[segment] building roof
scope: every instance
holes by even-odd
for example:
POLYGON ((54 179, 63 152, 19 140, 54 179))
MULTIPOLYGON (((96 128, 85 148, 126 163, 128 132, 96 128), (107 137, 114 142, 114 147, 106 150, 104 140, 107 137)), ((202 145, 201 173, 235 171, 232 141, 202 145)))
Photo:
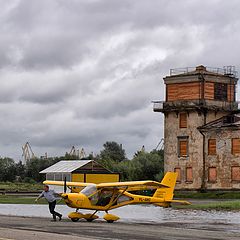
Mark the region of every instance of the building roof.
POLYGON ((209 131, 217 129, 225 128, 234 129, 240 129, 240 113, 235 113, 225 116, 213 121, 206 124, 198 128, 201 131, 209 131))
POLYGON ((40 173, 57 173, 61 172, 66 173, 70 173, 82 167, 91 162, 95 162, 92 160, 62 160, 64 161, 60 161, 53 165, 41 171, 40 173))

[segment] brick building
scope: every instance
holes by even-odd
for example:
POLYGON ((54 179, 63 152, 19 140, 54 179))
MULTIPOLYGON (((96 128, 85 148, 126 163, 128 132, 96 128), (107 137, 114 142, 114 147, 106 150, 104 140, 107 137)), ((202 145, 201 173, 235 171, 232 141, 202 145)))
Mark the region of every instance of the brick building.
POLYGON ((237 82, 236 73, 233 67, 227 67, 222 69, 216 68, 207 68, 203 66, 199 66, 194 69, 174 69, 170 71, 170 75, 164 78, 164 82, 166 86, 166 97, 165 101, 154 102, 154 111, 164 113, 164 165, 165 171, 174 171, 178 172, 178 183, 176 188, 181 189, 225 189, 240 188, 240 115, 236 114, 238 110, 238 106, 235 93, 237 82))

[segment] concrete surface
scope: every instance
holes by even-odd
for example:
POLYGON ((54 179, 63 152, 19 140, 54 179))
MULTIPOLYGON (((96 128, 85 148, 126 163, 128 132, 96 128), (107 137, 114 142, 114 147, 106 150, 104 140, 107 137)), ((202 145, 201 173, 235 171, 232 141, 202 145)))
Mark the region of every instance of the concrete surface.
POLYGON ((117 222, 110 224, 100 220, 90 223, 83 220, 79 222, 74 223, 67 219, 64 219, 60 222, 51 222, 49 218, 37 218, 9 216, 0 216, 0 240, 3 239, 26 240, 39 239, 44 240, 61 238, 66 240, 75 239, 139 239, 163 239, 161 240, 169 239, 173 240, 180 239, 214 239, 235 240, 240 239, 240 225, 231 223, 232 224, 205 224, 173 222, 165 222, 160 224, 152 223, 123 223, 117 222))

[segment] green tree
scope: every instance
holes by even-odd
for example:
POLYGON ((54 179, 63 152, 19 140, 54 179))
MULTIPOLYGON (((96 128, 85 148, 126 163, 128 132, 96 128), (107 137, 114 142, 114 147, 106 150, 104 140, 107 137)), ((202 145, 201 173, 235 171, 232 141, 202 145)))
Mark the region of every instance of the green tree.
POLYGON ((41 182, 43 181, 45 177, 44 174, 40 174, 39 172, 48 167, 59 161, 59 159, 57 158, 53 158, 43 159, 36 158, 32 159, 26 163, 26 173, 25 177, 30 178, 36 181, 37 182, 41 182))
POLYGON ((122 145, 117 143, 113 141, 111 142, 108 141, 103 145, 104 149, 100 152, 99 159, 99 160, 108 161, 112 161, 116 163, 118 163, 122 161, 126 160, 126 155, 125 151, 122 147, 122 145))
POLYGON ((26 171, 25 166, 22 162, 22 161, 17 162, 19 163, 15 163, 16 173, 16 177, 17 175, 20 179, 18 180, 22 180, 26 177, 25 176, 26 171))
POLYGON ((16 177, 16 169, 14 160, 10 158, 6 157, 4 158, 0 158, 0 181, 14 181, 16 177))
POLYGON ((157 151, 153 151, 149 153, 143 152, 134 157, 132 161, 133 167, 133 171, 132 180, 156 180, 158 181, 162 179, 163 174, 164 170, 164 166, 163 155, 157 151))

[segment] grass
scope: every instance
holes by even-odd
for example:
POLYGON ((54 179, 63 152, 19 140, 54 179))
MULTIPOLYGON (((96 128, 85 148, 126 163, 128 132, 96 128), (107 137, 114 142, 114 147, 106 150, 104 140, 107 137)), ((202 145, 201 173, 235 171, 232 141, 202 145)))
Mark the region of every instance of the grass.
MULTIPOLYGON (((37 198, 33 197, 27 197, 7 195, 7 196, 5 195, 1 195, 0 198, 0 203, 3 204, 32 204, 36 203, 33 201, 37 198)), ((42 199, 38 202, 41 204, 47 203, 42 199)))
POLYGON ((0 191, 24 191, 29 192, 38 191, 42 190, 42 184, 38 183, 27 183, 11 182, 0 182, 0 191))
POLYGON ((203 210, 240 210, 240 201, 238 200, 230 200, 228 201, 214 202, 202 204, 198 204, 184 205, 175 205, 174 208, 177 209, 186 209, 203 210))
POLYGON ((208 192, 204 193, 196 192, 189 191, 191 192, 184 191, 175 191, 174 196, 175 198, 192 199, 240 199, 240 191, 230 191, 226 192, 222 191, 208 192))
MULTIPOLYGON (((30 196, 25 197, 21 196, 5 195, 0 195, 0 204, 35 204, 35 201, 36 197, 28 197, 30 196)), ((47 204, 47 201, 44 199, 40 199, 37 204, 47 204)), ((57 203, 60 204, 64 204, 63 200, 61 200, 61 201, 57 203)))

